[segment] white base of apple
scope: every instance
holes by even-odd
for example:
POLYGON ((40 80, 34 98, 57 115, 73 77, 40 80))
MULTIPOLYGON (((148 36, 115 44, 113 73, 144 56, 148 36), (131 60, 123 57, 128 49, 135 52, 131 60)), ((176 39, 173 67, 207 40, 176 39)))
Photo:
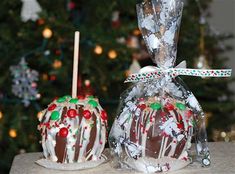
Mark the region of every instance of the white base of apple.
POLYGON ((81 170, 93 168, 98 166, 108 161, 106 156, 102 154, 101 158, 99 160, 95 161, 89 161, 78 163, 59 163, 51 161, 46 159, 42 159, 35 161, 35 163, 43 167, 50 169, 61 170, 66 171, 81 170))
POLYGON ((140 158, 137 160, 127 157, 125 160, 126 165, 127 165, 131 168, 137 171, 145 173, 154 173, 172 171, 178 170, 185 167, 190 164, 190 161, 181 160, 173 158, 167 157, 162 158, 158 159, 145 157, 140 158))

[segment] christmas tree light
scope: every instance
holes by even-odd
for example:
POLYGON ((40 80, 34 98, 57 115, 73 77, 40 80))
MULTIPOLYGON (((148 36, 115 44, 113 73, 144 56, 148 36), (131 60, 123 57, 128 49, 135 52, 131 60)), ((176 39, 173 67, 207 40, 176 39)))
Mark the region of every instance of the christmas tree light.
POLYGON ((108 54, 108 57, 111 59, 116 59, 117 57, 117 52, 114 50, 110 50, 108 54))
POLYGON ((9 136, 12 138, 16 138, 17 137, 17 133, 16 129, 10 129, 9 132, 9 136))
POLYGON ((51 38, 53 34, 52 30, 48 28, 45 28, 42 33, 43 37, 47 39, 51 38))

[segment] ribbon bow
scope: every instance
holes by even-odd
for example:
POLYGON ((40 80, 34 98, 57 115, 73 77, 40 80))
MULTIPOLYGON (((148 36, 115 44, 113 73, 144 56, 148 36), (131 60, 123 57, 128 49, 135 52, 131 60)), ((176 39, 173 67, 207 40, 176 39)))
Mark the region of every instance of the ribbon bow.
POLYGON ((169 69, 160 68, 152 66, 148 66, 141 69, 139 73, 133 74, 128 77, 125 82, 125 83, 132 82, 138 82, 142 81, 143 82, 150 81, 154 79, 157 79, 163 76, 164 75, 168 75, 173 78, 180 75, 188 76, 207 77, 230 77, 232 73, 232 69, 204 69, 206 70, 198 69, 190 69, 186 68, 186 61, 184 61, 174 68, 167 68, 169 69))

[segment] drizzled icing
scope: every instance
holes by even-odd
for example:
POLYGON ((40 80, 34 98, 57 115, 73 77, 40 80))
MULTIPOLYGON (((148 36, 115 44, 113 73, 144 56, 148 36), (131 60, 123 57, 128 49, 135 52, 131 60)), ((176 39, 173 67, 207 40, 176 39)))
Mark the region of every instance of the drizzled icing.
POLYGON ((107 117, 106 113, 99 104, 97 98, 90 97, 83 99, 73 99, 68 96, 66 96, 52 102, 48 107, 48 108, 42 111, 43 116, 39 119, 40 123, 38 128, 41 133, 42 139, 41 143, 42 143, 44 157, 55 162, 66 163, 83 162, 91 160, 95 161, 100 159, 102 153, 106 142, 106 137, 107 117))
MULTIPOLYGON (((111 145, 115 153, 121 155, 124 150, 129 157, 138 161, 143 159, 146 161, 156 159, 156 164, 161 168, 165 165, 169 167, 165 171, 171 170, 171 168, 180 168, 178 164, 186 163, 182 167, 187 165, 191 160, 188 155, 188 151, 191 146, 191 141, 193 134, 194 122, 196 115, 186 104, 184 101, 174 99, 168 96, 169 97, 151 97, 139 99, 134 103, 130 101, 127 103, 126 107, 124 107, 116 120, 112 129, 110 138, 116 139, 111 145), (179 160, 180 161, 169 164, 171 165, 165 164, 161 165, 157 164, 157 160, 167 159, 165 158, 175 160, 173 161, 179 160)), ((133 164, 138 162, 133 161, 133 164)))

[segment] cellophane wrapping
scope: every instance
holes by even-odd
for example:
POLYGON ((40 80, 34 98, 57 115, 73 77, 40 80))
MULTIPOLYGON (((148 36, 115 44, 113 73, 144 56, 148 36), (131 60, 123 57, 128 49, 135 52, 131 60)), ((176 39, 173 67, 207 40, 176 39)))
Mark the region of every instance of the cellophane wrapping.
MULTIPOLYGON (((207 166, 210 164, 210 156, 207 144, 207 137, 205 127, 205 115, 200 105, 195 97, 179 77, 173 77, 165 72, 161 77, 154 80, 142 80, 134 84, 121 95, 118 113, 111 130, 109 137, 109 143, 112 155, 112 165, 116 168, 125 168, 147 173, 153 173, 179 170, 194 161, 200 161, 202 165, 207 166), (193 141, 195 145, 191 145, 193 141)), ((158 68, 164 69, 173 68, 175 64, 177 49, 177 44, 183 8, 183 3, 179 0, 154 0, 146 1, 137 5, 137 10, 139 26, 150 55, 158 68)), ((140 71, 145 72, 152 70, 147 67, 140 71)))

